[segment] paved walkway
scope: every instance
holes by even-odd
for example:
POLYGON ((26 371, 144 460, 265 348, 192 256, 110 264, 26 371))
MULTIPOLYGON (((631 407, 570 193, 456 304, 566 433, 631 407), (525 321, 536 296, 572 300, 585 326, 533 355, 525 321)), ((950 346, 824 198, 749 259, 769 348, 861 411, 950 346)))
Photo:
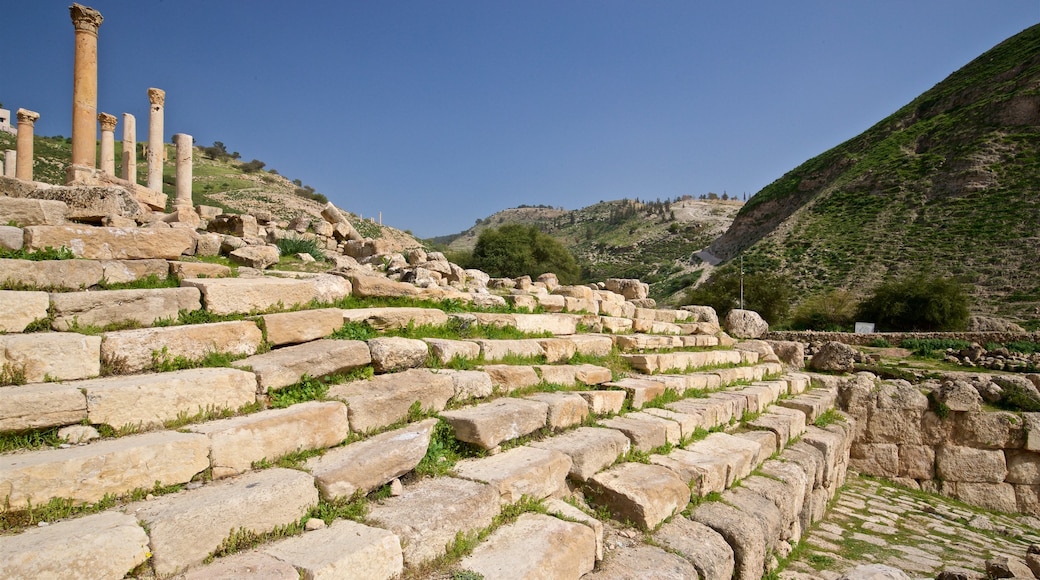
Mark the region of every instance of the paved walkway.
POLYGON ((1040 520, 1029 516, 1004 514, 973 507, 945 497, 911 491, 884 481, 852 476, 851 472, 846 486, 841 490, 826 519, 810 530, 799 553, 786 564, 778 578, 789 580, 833 580, 858 564, 881 563, 901 569, 914 578, 934 578, 942 570, 952 568, 972 570, 984 577, 985 561, 999 555, 1012 555, 1024 559, 1029 544, 1040 543, 1040 520))

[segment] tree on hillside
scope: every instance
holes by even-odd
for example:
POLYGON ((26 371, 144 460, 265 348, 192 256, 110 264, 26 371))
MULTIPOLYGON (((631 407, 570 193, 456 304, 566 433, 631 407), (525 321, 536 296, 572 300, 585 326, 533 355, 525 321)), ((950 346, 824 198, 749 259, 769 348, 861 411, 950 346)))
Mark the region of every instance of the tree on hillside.
POLYGON ((573 255, 556 239, 542 232, 536 226, 519 224, 508 224, 497 228, 490 228, 481 232, 472 253, 472 267, 480 269, 494 277, 509 277, 513 278, 526 275, 536 278, 542 273, 554 272, 562 283, 576 283, 580 275, 580 269, 573 255))
MULTIPOLYGON (((756 311, 772 326, 785 320, 788 316, 793 288, 786 278, 774 274, 762 273, 750 273, 744 275, 744 309, 756 311)), ((740 288, 740 271, 733 269, 728 270, 719 270, 705 283, 687 292, 682 304, 708 305, 714 308, 721 320, 733 309, 739 308, 740 288)))
POLYGON ((860 305, 857 314, 859 320, 874 322, 878 331, 953 331, 966 329, 970 315, 968 298, 960 284, 953 280, 939 276, 929 278, 924 276, 913 276, 884 282, 865 300, 860 305))

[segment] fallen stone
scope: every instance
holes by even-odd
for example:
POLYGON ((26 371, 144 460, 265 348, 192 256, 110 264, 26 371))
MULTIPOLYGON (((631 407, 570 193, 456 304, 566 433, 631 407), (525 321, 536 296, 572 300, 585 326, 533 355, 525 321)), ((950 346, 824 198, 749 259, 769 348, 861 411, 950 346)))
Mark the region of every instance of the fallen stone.
POLYGON ((398 577, 403 570, 403 557, 399 538, 389 531, 364 525, 350 520, 341 519, 334 522, 327 528, 279 541, 262 549, 263 553, 292 564, 305 578, 362 578, 376 580, 387 580, 398 577))
POLYGON ((250 245, 233 250, 228 255, 229 260, 234 263, 239 265, 262 270, 278 262, 280 258, 280 254, 277 247, 269 245, 258 245, 254 246, 250 245))
POLYGON ((459 563, 459 568, 475 572, 487 578, 578 578, 594 569, 596 558, 596 538, 594 532, 585 525, 565 521, 544 514, 527 513, 520 516, 514 523, 498 528, 468 556, 459 563))
POLYGON ((32 383, 59 380, 74 380, 97 376, 100 372, 101 337, 89 336, 76 333, 52 333, 14 334, 0 335, 0 369, 13 374, 22 374, 25 382, 32 383))
POLYGON ((180 310, 193 311, 201 308, 200 295, 196 288, 159 288, 67 293, 51 293, 50 300, 53 317, 51 326, 54 330, 65 331, 81 326, 103 326, 127 322, 134 322, 143 326, 149 326, 160 320, 176 320, 180 310))
POLYGON ((727 314, 724 325, 725 331, 730 335, 739 339, 756 339, 762 336, 768 329, 768 323, 756 312, 748 310, 733 309, 727 314))
POLYGON ((808 365, 812 370, 828 372, 838 372, 845 373, 852 372, 857 352, 853 347, 839 342, 832 341, 823 344, 816 353, 812 357, 808 365))
POLYGON ((151 368, 154 364, 168 362, 180 357, 190 360, 199 360, 213 353, 222 353, 230 355, 252 355, 259 347, 263 338, 262 333, 253 321, 235 321, 104 332, 100 338, 100 356, 114 366, 127 373, 144 371, 151 368))
POLYGON ((503 504, 510 504, 518 502, 525 496, 536 499, 555 497, 566 491, 566 478, 571 467, 571 459, 561 452, 540 448, 520 446, 499 454, 481 458, 464 460, 457 463, 453 470, 456 477, 487 483, 496 489, 503 504))
POLYGON ((250 313, 279 309, 308 304, 316 295, 314 284, 306 280, 287 279, 271 277, 261 278, 205 278, 185 279, 181 281, 182 286, 195 287, 201 291, 206 310, 215 314, 250 313))
POLYGON ((20 333, 30 324, 36 320, 44 319, 48 317, 49 297, 46 292, 32 291, 10 291, 0 290, 0 333, 20 333))
POLYGON ((333 308, 325 308, 261 315, 266 333, 267 341, 274 346, 280 346, 307 342, 328 336, 343 326, 343 319, 342 310, 333 308))
POLYGON ((690 491, 686 484, 670 470, 661 466, 638 463, 622 463, 589 478, 587 495, 595 504, 608 508, 619 521, 629 521, 645 530, 652 530, 667 518, 686 507, 690 499, 690 491))
POLYGON ((333 386, 327 394, 327 398, 347 402, 351 432, 365 432, 391 425, 407 417, 413 404, 417 402, 424 411, 441 411, 454 394, 454 385, 450 376, 439 374, 427 369, 410 369, 402 372, 376 376, 369 380, 355 381, 333 386))
POLYGON ((547 425, 548 404, 543 402, 509 398, 502 398, 490 402, 467 408, 440 413, 441 417, 451 425, 455 432, 455 438, 478 446, 484 449, 492 449, 501 443, 533 432, 547 425))
POLYGON ((133 228, 98 227, 79 225, 61 225, 57 226, 29 226, 24 228, 25 248, 29 250, 39 250, 49 247, 55 248, 66 247, 78 258, 105 260, 112 259, 136 260, 141 259, 176 259, 195 245, 192 232, 179 228, 133 228))
POLYGON ((426 454, 434 427, 437 423, 437 419, 430 419, 402 428, 377 435, 366 440, 331 450, 321 456, 310 459, 305 465, 312 474, 323 497, 348 499, 357 491, 368 493, 414 469, 426 454))
POLYGON ((411 284, 393 281, 381 276, 357 274, 351 274, 346 277, 351 283, 353 295, 360 298, 375 297, 414 297, 420 293, 420 289, 411 284))
POLYGON ((123 578, 149 558, 148 536, 133 517, 115 512, 106 512, 51 524, 45 527, 32 528, 18 535, 0 537, 0 578, 123 578))
POLYGON ((152 554, 152 565, 157 576, 167 576, 201 563, 231 535, 241 529, 260 534, 298 521, 312 507, 318 504, 318 493, 309 474, 291 469, 275 468, 248 473, 238 477, 209 484, 195 490, 164 496, 152 500, 129 504, 122 510, 147 526, 152 554))

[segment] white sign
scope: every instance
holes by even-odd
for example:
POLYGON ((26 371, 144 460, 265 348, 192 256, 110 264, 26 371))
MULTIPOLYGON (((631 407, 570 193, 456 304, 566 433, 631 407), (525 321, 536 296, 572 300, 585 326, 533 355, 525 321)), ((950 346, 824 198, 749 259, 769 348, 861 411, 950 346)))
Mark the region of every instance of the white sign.
POLYGON ((875 323, 855 322, 855 333, 860 334, 870 334, 875 332, 875 323))

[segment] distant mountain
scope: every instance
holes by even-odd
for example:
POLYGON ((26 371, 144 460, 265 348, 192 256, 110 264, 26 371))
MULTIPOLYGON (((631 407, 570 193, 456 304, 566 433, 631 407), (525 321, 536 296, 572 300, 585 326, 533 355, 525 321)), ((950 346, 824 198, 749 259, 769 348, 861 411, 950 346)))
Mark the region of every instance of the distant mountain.
POLYGON ((582 268, 585 280, 598 281, 613 277, 637 278, 651 284, 651 295, 659 300, 672 301, 678 298, 675 294, 698 280, 707 269, 693 256, 725 231, 743 203, 735 200, 700 200, 687 197, 683 199, 645 201, 630 199, 603 201, 578 210, 528 206, 503 210, 479 221, 473 227, 461 233, 432 239, 427 241, 446 246, 449 251, 471 251, 482 230, 512 223, 533 225, 556 238, 574 254, 582 268))
POLYGON ((731 227, 708 248, 719 259, 730 260, 743 253, 745 268, 783 273, 809 294, 834 287, 866 292, 885 278, 919 272, 952 275, 973 289, 974 311, 1025 320, 1040 318, 1040 28, 1038 24, 996 46, 864 133, 808 161, 758 192, 739 212, 731 227))

